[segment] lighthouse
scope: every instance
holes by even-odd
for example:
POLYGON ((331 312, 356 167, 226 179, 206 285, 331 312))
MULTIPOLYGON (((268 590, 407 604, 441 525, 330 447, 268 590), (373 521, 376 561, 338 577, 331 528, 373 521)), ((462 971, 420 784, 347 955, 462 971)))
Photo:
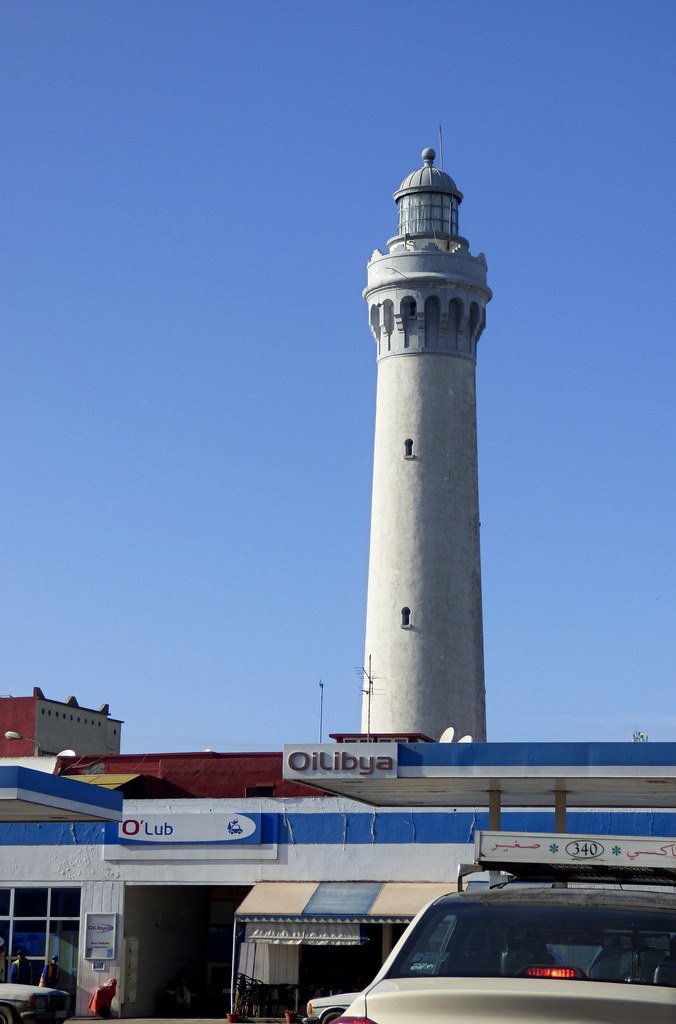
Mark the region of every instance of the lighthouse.
POLYGON ((450 176, 434 165, 435 151, 424 149, 422 167, 408 175, 394 195, 398 210, 398 233, 389 241, 386 254, 376 250, 369 262, 365 297, 377 354, 377 387, 362 730, 363 734, 422 733, 436 740, 452 725, 457 736, 469 734, 476 740, 486 739, 478 492, 475 372, 478 342, 486 323, 486 305, 491 297, 484 254, 471 255, 468 241, 459 234, 459 207, 463 196, 450 176))

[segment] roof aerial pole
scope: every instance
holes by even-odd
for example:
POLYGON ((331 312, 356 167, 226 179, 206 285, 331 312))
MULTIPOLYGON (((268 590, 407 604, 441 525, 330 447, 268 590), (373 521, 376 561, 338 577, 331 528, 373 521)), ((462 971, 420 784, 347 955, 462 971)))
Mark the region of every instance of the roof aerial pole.
POLYGON ((371 704, 374 691, 372 674, 371 669, 371 655, 369 655, 368 664, 368 672, 365 667, 361 669, 366 678, 367 685, 362 692, 366 695, 367 707, 366 724, 367 736, 367 740, 371 741, 371 704))
POLYGON ((442 171, 444 168, 443 147, 442 130, 442 126, 440 121, 439 126, 439 149, 440 165, 442 171))
POLYGON ((320 694, 320 702, 319 725, 319 743, 322 744, 323 720, 323 712, 324 690, 324 683, 320 678, 319 682, 320 694))

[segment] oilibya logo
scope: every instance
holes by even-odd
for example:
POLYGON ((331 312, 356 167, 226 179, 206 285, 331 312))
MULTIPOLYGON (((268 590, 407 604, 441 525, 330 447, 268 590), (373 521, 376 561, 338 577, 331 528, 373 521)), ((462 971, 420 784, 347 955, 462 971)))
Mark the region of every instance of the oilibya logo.
POLYGON ((297 772, 317 772, 321 771, 350 772, 365 776, 371 775, 376 771, 392 771, 394 767, 393 757, 386 755, 354 755, 344 751, 329 752, 325 751, 291 751, 287 758, 287 763, 290 770, 297 772))
POLYGON ((113 931, 113 924, 89 924, 86 929, 91 932, 109 932, 113 931))

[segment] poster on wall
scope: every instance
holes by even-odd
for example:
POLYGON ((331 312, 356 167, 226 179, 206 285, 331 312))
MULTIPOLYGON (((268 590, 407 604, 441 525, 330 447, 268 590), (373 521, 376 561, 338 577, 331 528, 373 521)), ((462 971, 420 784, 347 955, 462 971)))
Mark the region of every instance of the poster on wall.
POLYGON ((85 959, 98 961, 114 959, 116 946, 116 914, 86 913, 85 918, 86 922, 85 959))

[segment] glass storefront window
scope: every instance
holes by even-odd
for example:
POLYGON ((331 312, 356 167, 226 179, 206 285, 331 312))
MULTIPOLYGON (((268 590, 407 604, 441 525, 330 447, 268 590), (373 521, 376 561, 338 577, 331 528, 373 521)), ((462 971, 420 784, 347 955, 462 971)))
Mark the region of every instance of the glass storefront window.
POLYGON ((24 948, 28 957, 44 957, 46 950, 45 920, 15 920, 13 934, 13 954, 20 948, 24 948))
POLYGON ((80 889, 69 888, 67 889, 52 889, 51 894, 50 917, 79 917, 80 911, 80 889))
POLYGON ((60 974, 59 987, 71 992, 75 991, 77 970, 79 942, 79 921, 51 921, 47 953, 45 959, 55 954, 59 956, 59 962, 60 974))
POLYGON ((14 903, 14 917, 42 916, 46 918, 47 912, 47 903, 48 889, 16 889, 14 903))
MULTIPOLYGON (((79 944, 80 910, 80 890, 74 887, 58 888, 34 888, 0 889, 0 938, 4 939, 5 961, 6 968, 18 949, 23 946, 33 967, 34 983, 38 981, 47 956, 58 955, 61 974, 59 986, 72 993, 76 992, 79 944)), ((0 981, 4 980, 2 976, 2 963, 0 960, 0 981)))

